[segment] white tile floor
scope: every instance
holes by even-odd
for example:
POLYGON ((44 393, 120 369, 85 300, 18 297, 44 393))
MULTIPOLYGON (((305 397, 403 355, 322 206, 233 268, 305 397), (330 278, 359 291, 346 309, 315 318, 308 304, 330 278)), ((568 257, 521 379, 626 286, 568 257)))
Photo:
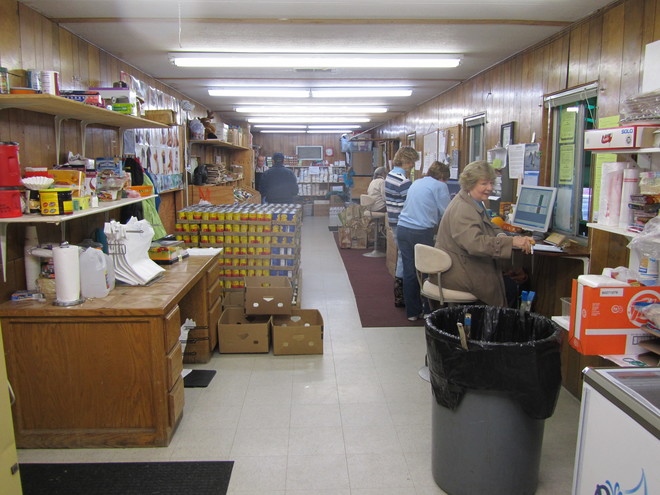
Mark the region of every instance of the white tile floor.
MULTIPOLYGON (((214 355, 210 363, 193 367, 219 371, 208 388, 186 389, 184 417, 168 448, 128 449, 19 450, 20 462, 98 462, 196 460, 235 460, 229 493, 239 495, 413 495, 442 494, 431 475, 431 385, 419 378, 418 371, 425 358, 424 327, 386 328, 362 328, 350 284, 325 218, 305 216, 302 240, 302 307, 320 309, 325 323, 324 354, 319 356, 214 355)), ((546 422, 538 495, 570 494, 580 403, 563 389, 555 415, 546 422)))

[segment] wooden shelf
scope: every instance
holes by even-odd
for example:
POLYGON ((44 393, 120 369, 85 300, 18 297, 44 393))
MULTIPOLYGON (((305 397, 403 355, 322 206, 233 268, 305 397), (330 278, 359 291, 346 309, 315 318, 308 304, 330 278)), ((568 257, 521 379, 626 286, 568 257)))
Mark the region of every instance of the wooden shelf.
POLYGON ((74 119, 97 124, 112 126, 120 128, 166 128, 170 126, 158 122, 115 112, 106 109, 85 104, 54 95, 46 94, 37 94, 17 95, 12 94, 8 95, 0 95, 0 109, 15 108, 54 115, 66 119, 74 119))
POLYGON ((608 226, 596 223, 587 223, 587 227, 620 235, 630 238, 635 238, 638 234, 633 232, 630 232, 625 229, 617 227, 612 226, 608 226))
POLYGON ((76 211, 69 215, 44 215, 36 214, 24 215, 20 217, 10 218, 4 218, 0 219, 0 224, 17 223, 51 223, 58 224, 64 222, 99 213, 116 209, 126 205, 137 203, 148 199, 158 197, 155 195, 136 198, 126 198, 114 201, 104 202, 99 202, 99 207, 76 211))
POLYGON ((584 150, 593 153, 598 153, 621 154, 632 154, 655 153, 660 153, 660 148, 635 148, 625 149, 618 148, 614 149, 587 149, 584 150))
POLYGON ((252 149, 238 145, 237 145, 220 140, 190 140, 188 144, 193 145, 199 144, 200 145, 231 149, 236 150, 249 151, 252 149))

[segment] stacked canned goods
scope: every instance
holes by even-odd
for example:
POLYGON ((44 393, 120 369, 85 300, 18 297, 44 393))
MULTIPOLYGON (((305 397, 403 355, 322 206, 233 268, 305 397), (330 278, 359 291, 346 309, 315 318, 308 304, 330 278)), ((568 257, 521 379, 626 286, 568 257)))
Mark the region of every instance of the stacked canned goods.
POLYGON ((177 212, 176 238, 185 242, 188 247, 223 247, 223 255, 221 262, 221 279, 225 290, 244 288, 244 276, 288 276, 295 283, 300 262, 300 226, 302 218, 302 210, 300 205, 244 204, 246 205, 192 205, 177 212))

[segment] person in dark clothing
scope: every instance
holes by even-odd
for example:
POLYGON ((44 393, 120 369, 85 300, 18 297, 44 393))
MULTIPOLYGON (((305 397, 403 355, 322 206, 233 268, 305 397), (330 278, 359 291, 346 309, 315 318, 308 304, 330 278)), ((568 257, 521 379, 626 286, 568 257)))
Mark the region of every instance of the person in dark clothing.
POLYGON ((293 203, 298 193, 298 185, 296 177, 290 169, 284 167, 284 157, 282 153, 275 153, 272 158, 273 162, 272 167, 265 172, 261 179, 260 192, 265 203, 293 203))

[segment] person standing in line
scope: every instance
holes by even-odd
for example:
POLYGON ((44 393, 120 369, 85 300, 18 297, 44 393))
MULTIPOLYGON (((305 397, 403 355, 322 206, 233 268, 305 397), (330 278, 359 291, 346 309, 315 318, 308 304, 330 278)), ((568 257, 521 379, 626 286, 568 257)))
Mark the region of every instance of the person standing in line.
POLYGON ((376 212, 385 212, 386 210, 384 186, 385 188, 385 177, 387 174, 386 168, 381 166, 377 168, 374 172, 372 180, 369 185, 367 191, 367 195, 374 199, 374 202, 370 210, 376 212))
POLYGON ((294 203, 298 193, 298 186, 297 179, 291 170, 284 166, 284 155, 281 153, 276 153, 272 155, 273 166, 264 173, 261 179, 261 187, 260 192, 265 203, 275 203, 279 204, 286 203, 294 203))
MULTIPOLYGON (((409 173, 419 158, 419 153, 413 148, 409 146, 404 146, 398 150, 395 154, 392 162, 393 168, 387 175, 385 179, 385 196, 388 224, 392 230, 395 243, 397 238, 396 232, 398 219, 403 208, 408 190, 412 183, 409 178, 409 173)), ((403 263, 401 257, 401 252, 399 251, 396 264, 394 288, 394 303, 396 307, 403 307, 405 304, 403 294, 403 263)))
POLYGON ((422 317, 425 312, 431 312, 427 301, 422 301, 416 273, 414 248, 416 244, 421 244, 433 246, 435 234, 441 219, 450 201, 450 194, 446 183, 450 175, 450 171, 448 166, 435 160, 428 170, 426 176, 414 181, 408 190, 404 206, 399 218, 396 232, 397 236, 397 243, 403 264, 403 293, 408 321, 415 321, 422 317))

